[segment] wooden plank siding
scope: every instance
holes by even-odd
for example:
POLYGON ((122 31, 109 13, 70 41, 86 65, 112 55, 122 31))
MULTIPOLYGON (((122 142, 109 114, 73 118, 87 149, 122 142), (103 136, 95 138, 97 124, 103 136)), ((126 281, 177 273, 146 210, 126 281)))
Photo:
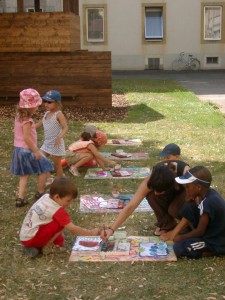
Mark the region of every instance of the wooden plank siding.
POLYGON ((80 50, 80 21, 79 17, 73 13, 49 12, 47 13, 14 13, 0 14, 0 52, 59 52, 80 50))
POLYGON ((16 102, 20 90, 31 87, 37 89, 41 95, 51 89, 58 89, 62 94, 65 104, 81 106, 85 105, 90 106, 95 105, 107 107, 112 106, 112 93, 111 56, 111 52, 98 52, 76 51, 72 53, 65 52, 61 53, 6 53, 0 52, 0 103, 16 102))
MULTIPOLYGON (((69 12, 68 13, 62 12, 57 13, 14 13, 0 14, 0 103, 12 101, 14 102, 18 100, 19 91, 26 88, 32 87, 38 90, 42 94, 51 89, 56 89, 60 91, 65 101, 70 105, 87 106, 97 105, 100 106, 112 106, 112 100, 111 52, 91 52, 80 49, 80 29, 79 16, 69 12)), ((71 2, 67 1, 68 10, 71 2)))

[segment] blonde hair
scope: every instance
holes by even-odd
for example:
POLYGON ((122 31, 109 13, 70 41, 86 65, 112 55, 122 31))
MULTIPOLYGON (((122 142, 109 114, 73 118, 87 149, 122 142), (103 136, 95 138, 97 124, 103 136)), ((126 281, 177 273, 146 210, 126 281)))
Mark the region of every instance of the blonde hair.
POLYGON ((32 116, 32 112, 35 110, 32 108, 22 108, 17 105, 16 108, 16 114, 19 120, 23 120, 31 117, 32 116))

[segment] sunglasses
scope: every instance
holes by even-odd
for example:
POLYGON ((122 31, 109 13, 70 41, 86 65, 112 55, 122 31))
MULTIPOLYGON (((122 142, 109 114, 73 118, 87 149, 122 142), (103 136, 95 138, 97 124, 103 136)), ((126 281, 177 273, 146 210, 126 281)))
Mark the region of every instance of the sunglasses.
POLYGON ((43 103, 51 104, 55 101, 48 101, 44 100, 43 103))

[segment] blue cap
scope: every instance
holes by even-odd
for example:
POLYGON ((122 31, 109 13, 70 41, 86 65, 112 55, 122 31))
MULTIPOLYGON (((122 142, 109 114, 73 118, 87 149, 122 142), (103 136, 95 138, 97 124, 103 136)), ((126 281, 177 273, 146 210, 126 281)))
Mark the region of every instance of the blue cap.
POLYGON ((166 145, 162 151, 158 154, 158 156, 163 157, 165 157, 169 155, 180 155, 181 153, 180 147, 177 144, 171 143, 167 145, 166 145))
POLYGON ((44 100, 48 101, 52 101, 61 102, 61 93, 59 91, 55 90, 51 90, 47 92, 42 98, 44 100))

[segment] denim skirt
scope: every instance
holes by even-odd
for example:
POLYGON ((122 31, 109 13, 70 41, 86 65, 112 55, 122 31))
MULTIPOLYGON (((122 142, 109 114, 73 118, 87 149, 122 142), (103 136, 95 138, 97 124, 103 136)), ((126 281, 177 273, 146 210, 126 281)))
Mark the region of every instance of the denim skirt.
POLYGON ((10 171, 13 174, 23 176, 23 175, 40 174, 54 171, 54 167, 52 163, 49 159, 44 156, 39 160, 36 159, 34 153, 29 149, 22 148, 18 147, 15 147, 13 153, 12 161, 10 171))

